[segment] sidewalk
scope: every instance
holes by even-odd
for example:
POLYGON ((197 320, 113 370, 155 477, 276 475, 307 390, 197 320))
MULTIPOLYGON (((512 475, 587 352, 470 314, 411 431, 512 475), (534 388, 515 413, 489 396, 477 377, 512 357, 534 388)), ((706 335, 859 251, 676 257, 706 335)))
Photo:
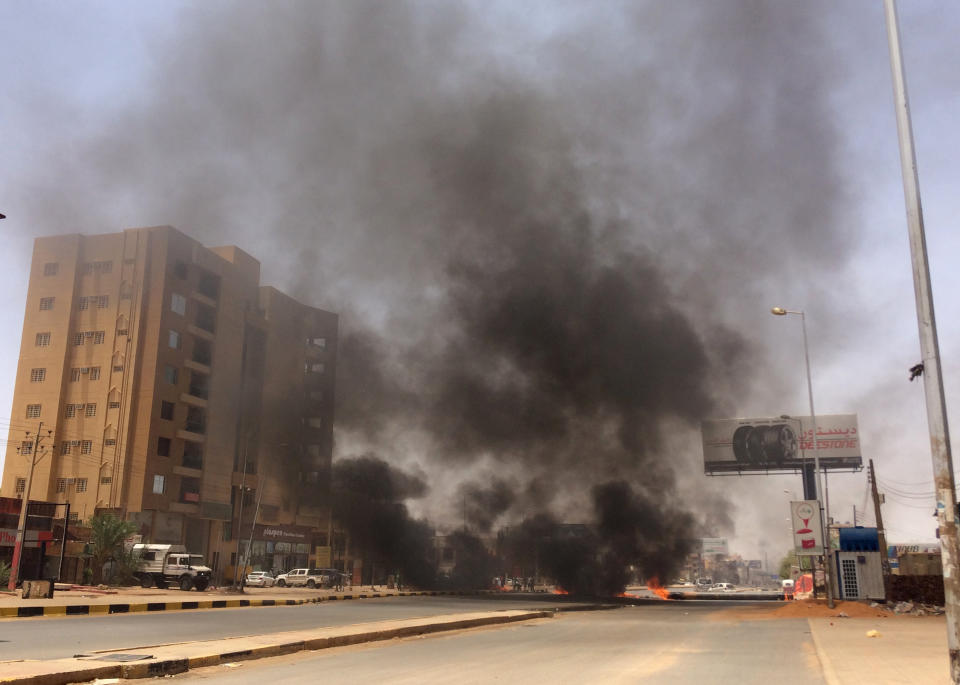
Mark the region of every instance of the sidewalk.
POLYGON ((396 596, 459 594, 454 592, 440 592, 398 591, 379 586, 354 586, 341 591, 317 588, 246 588, 243 594, 225 588, 209 589, 203 592, 130 587, 99 590, 94 587, 66 590, 55 590, 53 599, 22 599, 19 593, 0 592, 0 619, 51 616, 105 614, 194 609, 208 609, 265 606, 286 606, 327 601, 396 596))
POLYGON ((476 612, 411 619, 384 621, 245 637, 167 645, 148 648, 100 652, 73 658, 41 661, 18 661, 1 663, 0 683, 40 685, 59 685, 102 678, 141 678, 171 675, 195 668, 293 653, 305 650, 315 650, 432 633, 552 617, 553 611, 514 611, 476 612))
POLYGON ((808 618, 812 636, 828 685, 876 685, 886 683, 901 685, 950 685, 946 624, 945 616, 912 617, 902 616, 893 618, 808 618), (873 630, 879 631, 879 637, 868 637, 867 632, 873 630))

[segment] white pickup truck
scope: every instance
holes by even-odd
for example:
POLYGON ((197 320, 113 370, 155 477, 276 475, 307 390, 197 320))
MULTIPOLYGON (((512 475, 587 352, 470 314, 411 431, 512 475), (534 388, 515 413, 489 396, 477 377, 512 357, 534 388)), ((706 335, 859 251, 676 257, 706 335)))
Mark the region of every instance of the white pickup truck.
POLYGON ((204 591, 209 585, 212 573, 210 568, 204 565, 201 555, 189 554, 183 545, 161 544, 135 544, 132 551, 139 559, 139 569, 136 575, 142 587, 147 588, 155 585, 159 588, 166 588, 168 583, 176 584, 181 590, 188 591, 194 587, 199 591, 204 591))
POLYGON ((303 586, 311 588, 328 584, 330 579, 329 573, 324 569, 295 568, 286 573, 278 575, 276 579, 276 586, 280 587, 293 586, 303 586))

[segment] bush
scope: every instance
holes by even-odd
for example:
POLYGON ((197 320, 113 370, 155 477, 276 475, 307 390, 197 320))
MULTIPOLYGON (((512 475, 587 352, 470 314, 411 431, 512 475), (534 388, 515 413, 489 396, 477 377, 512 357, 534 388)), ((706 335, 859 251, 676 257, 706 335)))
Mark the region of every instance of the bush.
POLYGON ((11 570, 11 565, 6 562, 0 561, 0 586, 5 586, 9 581, 11 570))

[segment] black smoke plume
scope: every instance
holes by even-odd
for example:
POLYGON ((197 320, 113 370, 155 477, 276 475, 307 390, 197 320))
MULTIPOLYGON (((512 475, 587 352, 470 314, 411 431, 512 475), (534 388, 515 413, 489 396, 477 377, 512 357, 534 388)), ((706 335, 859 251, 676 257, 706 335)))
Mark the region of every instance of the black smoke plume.
POLYGON ((340 459, 333 464, 331 489, 333 512, 339 526, 346 528, 354 556, 364 559, 368 566, 363 571, 372 575, 366 581, 378 582, 380 577, 399 572, 406 582, 421 587, 430 587, 434 581, 434 568, 432 562, 433 529, 428 523, 411 517, 403 500, 424 496, 427 492, 427 485, 416 477, 401 471, 370 455, 340 459))
MULTIPOLYGON (((723 3, 595 2, 585 11, 554 6, 514 15, 516 4, 390 1, 237 3, 211 1, 186 6, 173 31, 157 30, 137 98, 108 112, 102 132, 87 129, 39 163, 21 212, 50 232, 114 230, 118 226, 171 223, 208 244, 236 243, 264 260, 264 275, 299 299, 342 314, 336 429, 340 456, 370 450, 430 474, 430 495, 412 500, 359 488, 382 520, 408 520, 407 505, 449 531, 461 523, 464 492, 475 531, 540 515, 589 525, 592 549, 623 545, 627 555, 679 553, 666 537, 678 533, 669 524, 645 533, 663 541, 637 540, 600 509, 594 526, 594 485, 624 481, 643 498, 613 491, 643 520, 649 512, 673 512, 677 488, 698 489, 696 456, 672 451, 674 432, 690 438, 704 416, 732 415, 751 398, 751 378, 785 378, 750 341, 770 292, 798 294, 827 320, 837 306, 828 275, 842 266, 857 236, 840 222, 845 198, 830 94, 837 78, 825 15, 832 4, 732 0, 723 3), (515 497, 473 497, 460 486, 495 472, 515 497)), ((364 544, 392 549, 362 507, 354 507, 364 544)))

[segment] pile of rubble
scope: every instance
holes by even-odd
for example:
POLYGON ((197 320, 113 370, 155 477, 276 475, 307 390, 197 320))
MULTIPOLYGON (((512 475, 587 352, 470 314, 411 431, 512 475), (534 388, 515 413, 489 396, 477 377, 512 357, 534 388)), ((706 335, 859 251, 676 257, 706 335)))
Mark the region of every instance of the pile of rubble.
POLYGON ((900 615, 911 615, 915 616, 936 615, 942 615, 945 611, 944 607, 932 604, 906 601, 901 601, 894 604, 882 604, 875 602, 870 603, 871 608, 876 608, 900 615))

